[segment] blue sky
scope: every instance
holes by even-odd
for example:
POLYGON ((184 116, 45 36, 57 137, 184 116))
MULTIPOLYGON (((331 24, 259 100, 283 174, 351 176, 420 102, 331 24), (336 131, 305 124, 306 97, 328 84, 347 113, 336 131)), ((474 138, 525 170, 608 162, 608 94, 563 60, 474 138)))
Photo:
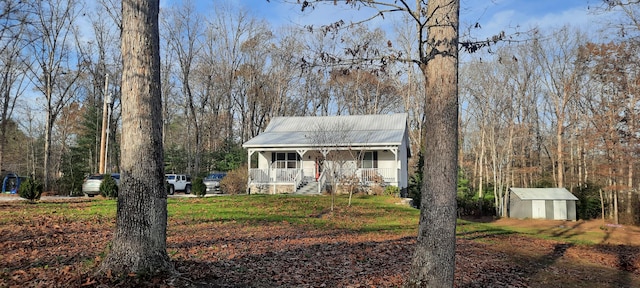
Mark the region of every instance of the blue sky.
POLYGON ((538 27, 544 30, 565 25, 569 25, 583 28, 587 32, 594 32, 602 25, 599 22, 601 15, 597 13, 595 8, 602 2, 599 0, 495 0, 491 1, 473 0, 462 0, 462 6, 466 3, 469 10, 461 12, 461 18, 467 21, 474 21, 474 19, 480 19, 480 23, 485 31, 491 31, 493 32, 517 27, 521 30, 528 30, 534 27, 538 27))
MULTIPOLYGON (((472 25, 478 21, 482 29, 475 32, 479 38, 489 36, 504 30, 528 30, 536 26, 544 29, 562 26, 566 24, 584 28, 588 31, 594 31, 603 24, 598 22, 599 16, 595 13, 593 8, 601 4, 601 0, 461 0, 461 25, 472 25)), ((273 0, 269 3, 265 0, 221 0, 233 5, 242 6, 253 12, 257 16, 265 19, 275 26, 286 24, 306 25, 311 24, 318 26, 342 19, 346 21, 356 21, 371 15, 372 10, 355 10, 343 5, 319 5, 315 10, 303 13, 300 10, 300 5, 286 3, 282 0, 273 0)), ((210 5, 214 2, 196 0, 197 5, 210 5)), ((166 4, 180 0, 160 0, 166 4)), ((371 25, 381 25, 381 21, 377 21, 371 25)), ((338 0, 342 4, 345 0, 338 0)), ((386 20, 393 18, 389 16, 386 20)), ((290 3, 296 0, 289 0, 290 3)), ((408 1, 413 4, 413 0, 408 1)))

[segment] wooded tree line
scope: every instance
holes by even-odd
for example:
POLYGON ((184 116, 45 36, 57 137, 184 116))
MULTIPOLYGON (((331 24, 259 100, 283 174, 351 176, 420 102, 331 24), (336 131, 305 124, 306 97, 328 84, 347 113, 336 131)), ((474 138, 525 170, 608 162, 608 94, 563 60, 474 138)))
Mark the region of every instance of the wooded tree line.
MULTIPOLYGON (((161 52, 161 84, 163 99, 163 139, 167 171, 197 174, 213 170, 232 170, 245 160, 240 144, 258 134, 274 116, 370 114, 408 112, 413 152, 420 151, 426 114, 424 80, 416 65, 396 60, 417 53, 411 21, 400 21, 391 29, 372 28, 366 23, 345 29, 332 29, 347 24, 338 22, 317 27, 275 26, 256 15, 223 3, 204 11, 193 2, 187 1, 160 10, 161 52)), ((460 66, 460 166, 469 182, 469 193, 481 198, 492 194, 498 214, 503 214, 504 193, 508 187, 532 187, 603 188, 605 202, 621 206, 618 210, 635 214, 632 199, 637 199, 638 119, 637 88, 639 83, 637 27, 625 26, 624 35, 598 42, 575 27, 564 27, 532 33, 526 40, 463 56, 460 66)), ((103 99, 109 94, 113 97, 108 156, 108 171, 119 171, 121 57, 119 47, 121 20, 120 0, 99 0, 94 6, 78 0, 8 0, 0 4, 0 68, 0 164, 3 169, 41 178, 61 194, 79 191, 79 182, 88 173, 97 172, 103 99)), ((612 13, 611 24, 621 24, 614 19, 628 19, 612 13)), ((621 6, 633 12, 638 5, 621 6)), ((613 209, 608 208, 607 215, 614 217, 613 209)))
POLYGON ((499 48, 491 58, 473 59, 463 66, 461 71, 463 118, 461 136, 464 140, 462 167, 480 196, 488 190, 494 195, 498 215, 505 215, 503 202, 507 187, 567 187, 578 194, 589 189, 596 193, 603 189, 608 216, 615 218, 613 206, 621 205, 618 211, 625 212, 628 222, 638 222, 637 166, 638 152, 638 108, 637 97, 640 80, 638 73, 638 42, 617 40, 600 43, 590 42, 584 33, 570 27, 563 27, 545 35, 537 34, 533 41, 499 48))

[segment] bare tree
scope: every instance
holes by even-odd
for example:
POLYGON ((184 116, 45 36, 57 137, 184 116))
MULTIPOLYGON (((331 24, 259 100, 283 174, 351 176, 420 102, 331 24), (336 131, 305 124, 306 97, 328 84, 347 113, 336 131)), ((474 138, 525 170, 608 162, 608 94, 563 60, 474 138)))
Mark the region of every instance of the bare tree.
MULTIPOLYGON (((82 105, 87 108, 86 113, 95 113, 99 114, 106 113, 110 116, 106 125, 109 131, 106 131, 108 140, 104 138, 109 145, 106 149, 106 161, 101 168, 107 166, 108 170, 114 171, 112 167, 118 167, 119 160, 118 145, 117 129, 120 117, 120 98, 121 58, 119 50, 120 23, 116 23, 104 12, 115 7, 97 6, 95 10, 88 13, 92 31, 92 39, 78 46, 85 62, 86 68, 85 75, 79 79, 81 90, 78 94, 82 96, 82 105), (108 105, 104 104, 108 96, 112 99, 108 105)), ((95 137, 95 145, 89 148, 89 155, 87 162, 90 172, 97 173, 100 159, 96 154, 100 152, 101 137, 95 137)), ((94 135, 98 135, 102 129, 102 123, 96 122, 94 135)))
POLYGON ((506 216, 505 196, 509 186, 531 187, 529 174, 539 176, 539 161, 536 132, 538 120, 536 106, 539 90, 535 64, 531 59, 530 49, 524 45, 498 48, 492 55, 483 55, 482 60, 475 59, 467 63, 463 69, 462 96, 468 104, 464 105, 468 130, 465 138, 470 155, 474 152, 473 164, 461 164, 474 171, 473 176, 477 184, 478 195, 482 198, 486 179, 492 184, 497 215, 506 216))
POLYGON ((12 49, 10 43, 16 42, 18 40, 27 40, 24 36, 25 27, 29 22, 28 18, 30 10, 29 9, 29 3, 18 0, 7 0, 0 2, 0 55, 5 54, 5 50, 12 49))
POLYGON ((270 52, 272 45, 273 34, 268 24, 257 19, 252 19, 251 23, 255 27, 248 32, 240 47, 243 62, 237 73, 237 79, 234 86, 238 89, 234 99, 235 105, 239 115, 241 125, 239 130, 241 142, 249 139, 255 130, 255 123, 264 123, 264 118, 268 117, 277 106, 274 102, 274 95, 270 95, 271 80, 268 75, 269 61, 271 57, 270 52))
POLYGON ((20 36, 26 32, 27 25, 25 21, 26 13, 20 10, 26 7, 25 3, 13 1, 7 1, 0 5, 0 23, 2 23, 2 28, 0 28, 0 170, 4 170, 5 154, 5 150, 8 142, 7 137, 8 122, 12 117, 14 109, 17 101, 27 87, 26 82, 26 77, 27 57, 23 53, 27 40, 20 36))
POLYGON ((386 65, 381 65, 376 61, 359 61, 359 59, 375 59, 387 46, 387 37, 384 31, 380 28, 371 29, 363 23, 353 27, 340 36, 340 41, 344 48, 345 60, 349 65, 337 65, 328 67, 329 79, 328 85, 332 91, 331 93, 336 105, 337 114, 353 115, 364 114, 383 114, 399 110, 401 104, 396 85, 392 80, 393 72, 390 68, 396 63, 390 63, 386 65))
POLYGON ((203 20, 193 3, 187 1, 180 6, 167 10, 161 22, 163 26, 170 52, 177 58, 179 65, 178 79, 180 79, 181 92, 185 100, 185 112, 188 124, 186 128, 188 137, 185 137, 186 146, 190 148, 192 141, 195 147, 187 150, 195 152, 188 160, 189 162, 193 161, 193 165, 188 165, 188 170, 193 167, 193 171, 186 171, 200 173, 200 161, 202 152, 201 127, 199 111, 192 88, 193 77, 191 72, 200 49, 200 38, 203 33, 203 20))
POLYGON ((575 68, 576 64, 578 48, 585 37, 578 31, 573 31, 568 27, 564 27, 553 34, 552 38, 546 41, 538 38, 533 44, 534 54, 536 63, 541 70, 547 77, 543 77, 541 82, 545 90, 545 96, 544 100, 549 108, 549 116, 555 125, 555 143, 554 166, 556 187, 565 187, 564 174, 565 176, 565 149, 564 140, 565 130, 569 123, 570 119, 568 110, 570 102, 575 100, 578 94, 579 88, 578 84, 580 80, 582 71, 575 68))
POLYGON ((353 152, 349 150, 353 142, 353 127, 349 124, 343 121, 330 121, 332 122, 319 123, 313 128, 313 132, 308 135, 306 135, 310 145, 317 148, 322 155, 323 163, 322 168, 324 173, 328 178, 331 187, 330 191, 332 200, 330 209, 333 213, 335 204, 335 196, 337 192, 339 183, 344 182, 345 178, 353 176, 357 165, 353 160, 348 157, 353 152))
POLYGON ((214 53, 206 56, 210 58, 212 68, 215 67, 211 74, 211 78, 216 82, 218 87, 211 92, 218 94, 215 98, 219 100, 216 105, 222 105, 220 112, 222 119, 218 119, 224 125, 216 125, 224 129, 225 139, 232 141, 238 136, 234 134, 234 119, 237 118, 235 101, 238 95, 236 90, 235 83, 237 75, 244 61, 243 56, 240 50, 244 39, 251 34, 251 30, 255 28, 256 20, 246 11, 235 11, 230 7, 218 6, 216 9, 209 26, 210 39, 215 41, 209 43, 213 46, 210 51, 214 53))
POLYGON ((612 27, 610 27, 614 33, 622 38, 627 38, 635 42, 640 41, 640 1, 636 0, 602 0, 604 10, 609 11, 614 13, 611 23, 612 27))
POLYGON ((303 115, 307 105, 305 98, 308 93, 296 93, 296 87, 303 87, 301 73, 294 73, 300 71, 298 61, 295 60, 304 50, 304 43, 296 29, 286 27, 274 32, 275 41, 271 41, 272 47, 270 52, 271 62, 268 68, 268 78, 271 84, 268 91, 274 97, 271 101, 271 112, 263 118, 254 119, 254 128, 251 132, 251 137, 255 136, 265 128, 266 124, 271 117, 293 115, 303 115))
POLYGON ((122 0, 123 24, 121 48, 123 60, 122 94, 123 107, 122 118, 121 168, 122 180, 119 193, 116 220, 116 229, 110 251, 100 266, 99 273, 112 273, 116 275, 125 275, 129 273, 155 274, 162 273, 176 273, 166 251, 167 197, 164 187, 164 170, 162 140, 162 101, 160 87, 160 64, 158 15, 159 11, 159 0, 122 0))
POLYGON ((41 162, 38 158, 41 154, 41 146, 39 146, 36 140, 42 137, 45 134, 42 130, 43 125, 38 120, 34 112, 30 106, 25 106, 23 114, 25 118, 23 122, 27 122, 21 125, 23 130, 26 131, 27 136, 29 140, 28 147, 28 160, 27 167, 28 165, 29 174, 36 175, 36 169, 41 167, 41 162))
POLYGON ((44 185, 46 190, 49 186, 52 146, 52 140, 53 128, 60 112, 74 96, 73 90, 83 68, 82 59, 73 54, 72 45, 78 44, 74 40, 77 34, 74 24, 79 14, 77 10, 77 2, 73 0, 45 0, 34 2, 32 8, 34 12, 31 20, 33 41, 29 47, 35 64, 29 68, 33 76, 32 80, 45 99, 45 136, 43 170, 44 185))
POLYGON ((614 208, 609 210, 613 217, 617 220, 617 210, 618 191, 627 191, 625 199, 627 215, 632 218, 632 209, 634 170, 633 160, 637 155, 637 112, 638 74, 638 47, 635 42, 624 42, 602 44, 588 43, 580 48, 580 69, 586 71, 589 78, 584 84, 595 88, 589 92, 583 95, 579 105, 582 113, 586 114, 591 126, 595 129, 597 137, 593 143, 603 152, 605 159, 596 171, 605 181, 608 200, 614 208))

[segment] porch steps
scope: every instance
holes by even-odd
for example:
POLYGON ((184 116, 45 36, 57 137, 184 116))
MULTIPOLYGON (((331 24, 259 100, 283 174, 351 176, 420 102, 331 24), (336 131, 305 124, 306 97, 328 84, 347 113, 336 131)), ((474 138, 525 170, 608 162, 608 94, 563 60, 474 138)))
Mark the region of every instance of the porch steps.
POLYGON ((301 185, 296 191, 294 194, 308 195, 317 195, 318 193, 318 182, 312 181, 306 181, 302 183, 301 184, 301 185))

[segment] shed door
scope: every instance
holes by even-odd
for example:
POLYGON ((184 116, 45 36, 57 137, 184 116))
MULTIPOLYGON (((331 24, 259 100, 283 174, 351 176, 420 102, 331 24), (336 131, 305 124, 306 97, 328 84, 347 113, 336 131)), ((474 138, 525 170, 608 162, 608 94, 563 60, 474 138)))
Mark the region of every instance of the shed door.
POLYGON ((554 213, 554 220, 566 220, 567 218, 567 208, 566 201, 564 200, 555 200, 553 201, 554 213))
POLYGON ((546 216, 545 205, 545 201, 543 200, 532 200, 532 218, 535 219, 544 219, 546 216))

